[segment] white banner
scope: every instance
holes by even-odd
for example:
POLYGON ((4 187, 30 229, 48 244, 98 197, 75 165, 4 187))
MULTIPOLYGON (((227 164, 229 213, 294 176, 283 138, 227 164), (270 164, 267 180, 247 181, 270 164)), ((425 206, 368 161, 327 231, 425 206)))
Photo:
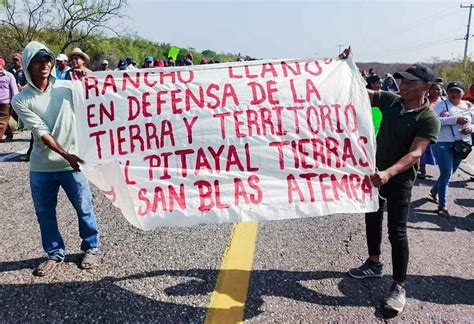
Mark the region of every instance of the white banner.
POLYGON ((132 224, 147 231, 158 226, 187 226, 203 223, 216 223, 258 220, 272 220, 319 216, 338 213, 356 213, 374 211, 378 208, 378 190, 372 186, 369 176, 375 169, 375 141, 369 100, 363 80, 353 60, 283 60, 240 62, 236 63, 93 73, 80 81, 74 81, 74 103, 76 114, 79 156, 86 161, 83 171, 91 182, 106 194, 132 224))

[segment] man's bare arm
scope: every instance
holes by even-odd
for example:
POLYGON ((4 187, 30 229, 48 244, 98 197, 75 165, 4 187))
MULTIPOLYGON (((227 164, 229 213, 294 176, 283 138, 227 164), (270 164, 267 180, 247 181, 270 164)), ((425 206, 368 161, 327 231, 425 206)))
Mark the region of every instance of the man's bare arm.
POLYGON ((79 163, 84 163, 84 161, 75 155, 69 153, 65 150, 62 147, 53 136, 49 134, 46 134, 41 137, 41 139, 44 143, 46 145, 52 150, 60 155, 69 162, 69 163, 74 170, 80 170, 79 163))
POLYGON ((374 186, 379 187, 383 185, 389 181, 389 179, 407 170, 415 164, 420 158, 430 143, 430 140, 425 138, 419 137, 415 137, 410 148, 410 151, 394 164, 390 167, 385 170, 381 171, 377 171, 371 178, 374 186))

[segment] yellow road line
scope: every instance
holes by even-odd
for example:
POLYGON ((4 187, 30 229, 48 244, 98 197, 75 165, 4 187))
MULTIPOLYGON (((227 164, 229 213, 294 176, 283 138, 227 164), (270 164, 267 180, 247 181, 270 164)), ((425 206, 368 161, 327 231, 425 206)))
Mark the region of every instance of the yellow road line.
POLYGON ((209 324, 214 323, 234 323, 241 322, 243 318, 248 289, 250 276, 252 269, 255 246, 258 227, 257 222, 243 222, 234 224, 232 234, 226 251, 223 258, 217 280, 208 308, 205 319, 205 323, 209 324))

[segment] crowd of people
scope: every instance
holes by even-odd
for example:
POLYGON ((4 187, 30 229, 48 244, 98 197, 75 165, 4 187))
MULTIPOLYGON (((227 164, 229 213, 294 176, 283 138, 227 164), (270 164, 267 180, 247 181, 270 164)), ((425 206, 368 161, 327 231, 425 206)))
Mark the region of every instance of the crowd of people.
MULTIPOLYGON (((429 68, 421 64, 414 64, 402 72, 387 75, 382 79, 372 70, 366 75, 367 91, 372 106, 380 112, 381 118, 377 133, 376 169, 371 177, 372 184, 380 189, 379 211, 366 214, 366 230, 368 250, 368 259, 360 266, 349 270, 349 275, 358 279, 382 276, 383 266, 381 259, 382 225, 384 206, 387 205, 389 238, 392 248, 393 284, 384 303, 386 308, 398 313, 404 309, 406 301, 405 283, 408 263, 408 239, 406 233, 412 187, 417 177, 418 163, 439 165, 440 176, 428 194, 438 203, 438 215, 450 216, 446 207, 447 193, 450 179, 463 158, 456 149, 459 140, 471 146, 474 118, 474 84, 465 94, 465 88, 461 81, 450 81, 445 88, 443 79, 436 79, 429 68)), ((77 155, 75 132, 75 118, 70 80, 87 76, 91 72, 86 66, 91 63, 89 56, 77 47, 67 54, 54 55, 44 44, 33 41, 26 46, 22 53, 16 53, 13 57, 13 65, 10 71, 5 70, 6 60, 0 57, 0 138, 4 141, 11 141, 14 135, 8 127, 8 121, 13 109, 17 116, 32 133, 30 165, 30 184, 33 201, 40 229, 43 248, 48 257, 33 271, 36 276, 44 276, 52 272, 65 258, 65 246, 58 228, 56 216, 57 191, 62 187, 77 212, 83 257, 80 263, 80 268, 89 269, 95 265, 99 244, 99 236, 88 182, 80 170, 81 159, 77 155)), ((172 57, 166 63, 146 55, 141 68, 172 66, 176 65, 172 57)), ((120 59, 116 70, 127 70, 138 69, 133 59, 120 59)), ((184 65, 193 65, 192 53, 187 54, 184 65)), ((109 62, 103 59, 100 70, 109 71, 109 62)), ((343 60, 350 55, 350 48, 340 55, 343 60)), ((421 168, 419 177, 426 176, 426 168, 421 168)), ((205 65, 211 62, 200 61, 205 65)))
MULTIPOLYGON (((141 68, 157 68, 177 66, 187 66, 194 65, 194 61, 192 52, 188 52, 183 60, 176 61, 173 57, 169 57, 166 61, 154 57, 150 55, 145 57, 142 64, 139 67, 137 63, 133 58, 128 57, 120 59, 118 62, 117 67, 113 70, 135 70, 141 68)), ((109 65, 109 61, 104 59, 101 62, 100 68, 96 71, 110 71, 112 70, 109 65)), ((204 58, 198 64, 209 64, 220 63, 220 60, 208 60, 204 58)))

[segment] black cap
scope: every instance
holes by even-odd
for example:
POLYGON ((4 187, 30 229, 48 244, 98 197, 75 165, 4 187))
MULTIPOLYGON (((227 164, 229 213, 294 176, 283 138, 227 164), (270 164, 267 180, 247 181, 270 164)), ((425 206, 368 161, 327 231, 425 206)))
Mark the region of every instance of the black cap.
POLYGON ((447 90, 448 92, 453 89, 455 89, 464 92, 464 84, 462 82, 458 81, 451 81, 447 86, 447 90))
POLYGON ((405 79, 414 81, 421 80, 425 82, 431 82, 434 80, 434 76, 432 70, 428 67, 424 65, 420 64, 413 64, 406 69, 405 72, 398 72, 394 74, 394 78, 397 79, 405 79))
POLYGON ((32 62, 40 60, 45 57, 48 57, 50 61, 53 61, 53 57, 52 57, 51 53, 44 49, 41 49, 35 54, 31 60, 31 62, 32 62))
POLYGON ((368 83, 374 83, 382 80, 381 77, 376 74, 373 75, 368 77, 367 80, 368 83))

